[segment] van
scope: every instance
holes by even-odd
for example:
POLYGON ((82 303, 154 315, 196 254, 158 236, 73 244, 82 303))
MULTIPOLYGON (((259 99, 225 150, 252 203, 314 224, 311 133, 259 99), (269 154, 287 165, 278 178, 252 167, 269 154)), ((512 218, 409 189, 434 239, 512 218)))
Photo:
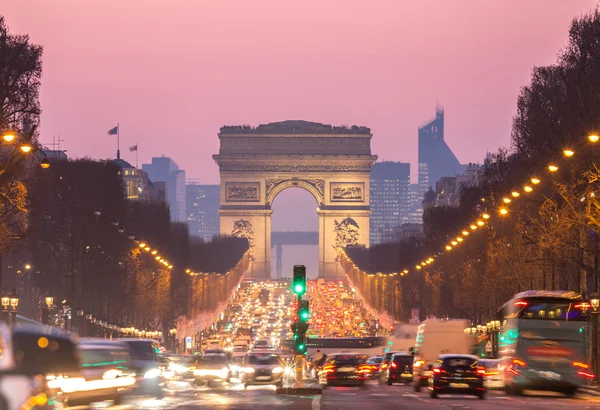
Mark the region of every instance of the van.
POLYGON ((422 322, 418 328, 414 348, 413 376, 414 390, 418 393, 422 387, 427 386, 429 377, 431 373, 431 367, 441 354, 471 354, 474 350, 474 339, 465 333, 464 329, 471 326, 470 321, 461 319, 451 320, 444 320, 430 319, 422 322))

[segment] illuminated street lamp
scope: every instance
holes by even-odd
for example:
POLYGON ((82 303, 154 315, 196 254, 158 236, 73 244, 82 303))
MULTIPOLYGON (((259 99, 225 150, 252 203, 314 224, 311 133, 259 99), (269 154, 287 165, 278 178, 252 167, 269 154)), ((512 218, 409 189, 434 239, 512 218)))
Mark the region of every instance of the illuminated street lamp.
POLYGON ((593 135, 589 135, 588 138, 590 142, 595 143, 599 141, 600 140, 600 136, 599 136, 595 134, 591 134, 593 135))
POLYGON ((549 171, 554 172, 558 171, 558 166, 552 164, 548 166, 549 171))
POLYGON ((3 133, 2 137, 5 142, 9 143, 13 142, 16 138, 15 133, 8 131, 7 131, 3 133))
POLYGON ((48 296, 45 298, 45 302, 49 310, 50 309, 51 309, 53 305, 54 300, 52 296, 48 296))
POLYGON ((532 183, 536 185, 540 183, 541 181, 541 180, 535 177, 532 177, 531 180, 532 183))
POLYGON ((574 151, 572 149, 568 148, 563 150, 563 154, 567 157, 570 157, 574 155, 574 151))
POLYGON ((21 145, 20 148, 23 153, 29 153, 33 148, 30 144, 26 143, 25 143, 21 145))

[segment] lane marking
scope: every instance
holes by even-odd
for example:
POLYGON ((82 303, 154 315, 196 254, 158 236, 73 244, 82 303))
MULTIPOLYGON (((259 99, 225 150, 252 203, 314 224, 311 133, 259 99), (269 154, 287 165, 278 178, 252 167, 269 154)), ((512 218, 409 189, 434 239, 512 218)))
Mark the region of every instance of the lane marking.
POLYGON ((320 410, 321 406, 321 401, 322 395, 316 395, 313 399, 311 405, 311 409, 314 410, 320 410))
POLYGON ((385 393, 372 393, 371 396, 389 396, 389 394, 385 393))

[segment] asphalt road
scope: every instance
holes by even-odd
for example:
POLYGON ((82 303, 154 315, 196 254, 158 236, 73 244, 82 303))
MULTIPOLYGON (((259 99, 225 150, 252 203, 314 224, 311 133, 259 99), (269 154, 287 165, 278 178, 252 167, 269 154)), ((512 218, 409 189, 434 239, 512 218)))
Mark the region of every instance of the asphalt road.
POLYGON ((430 399, 426 389, 419 393, 414 393, 410 387, 398 385, 392 386, 371 384, 365 389, 350 387, 331 387, 325 390, 322 395, 290 396, 276 394, 274 386, 251 386, 245 391, 241 385, 234 383, 216 388, 198 387, 184 383, 172 385, 165 398, 160 400, 138 398, 120 406, 113 406, 110 410, 130 410, 134 409, 155 410, 176 410, 206 409, 239 410, 245 409, 256 410, 270 409, 327 410, 358 409, 404 410, 441 409, 461 410, 466 409, 576 409, 600 409, 600 396, 592 396, 585 394, 580 394, 574 398, 567 398, 559 394, 536 392, 531 392, 521 397, 510 397, 501 392, 489 392, 485 400, 460 395, 456 396, 442 396, 438 399, 430 399))

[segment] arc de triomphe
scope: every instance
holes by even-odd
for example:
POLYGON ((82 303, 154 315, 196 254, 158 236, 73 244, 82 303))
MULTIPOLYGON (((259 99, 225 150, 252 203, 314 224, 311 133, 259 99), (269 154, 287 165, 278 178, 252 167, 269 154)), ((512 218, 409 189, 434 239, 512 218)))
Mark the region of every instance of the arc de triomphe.
POLYGON ((304 121, 284 121, 257 126, 223 126, 219 132, 220 146, 219 154, 212 156, 220 168, 220 229, 222 234, 247 237, 250 241, 253 262, 248 273, 254 278, 271 278, 271 205, 278 194, 287 188, 300 187, 311 193, 319 204, 317 210, 319 225, 319 278, 338 278, 337 266, 338 247, 350 244, 362 244, 369 247, 369 223, 370 211, 369 188, 371 166, 375 163, 377 156, 371 155, 370 142, 372 135, 369 128, 363 127, 332 126, 304 121))

